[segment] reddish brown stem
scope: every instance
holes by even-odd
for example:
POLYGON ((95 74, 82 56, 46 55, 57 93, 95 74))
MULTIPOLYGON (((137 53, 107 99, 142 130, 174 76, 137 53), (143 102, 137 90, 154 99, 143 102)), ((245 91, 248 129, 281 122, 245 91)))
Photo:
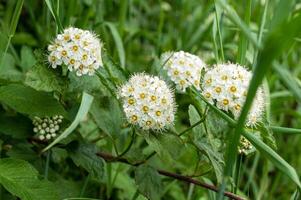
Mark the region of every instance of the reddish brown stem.
MULTIPOLYGON (((195 179, 185 176, 170 172, 163 170, 157 169, 158 173, 161 175, 169 177, 182 181, 189 183, 202 187, 215 192, 218 192, 219 190, 216 186, 204 183, 201 182, 195 179)), ((102 152, 100 152, 96 154, 100 157, 101 157, 108 162, 119 162, 135 166, 145 163, 145 161, 138 161, 135 163, 133 163, 129 162, 126 158, 122 157, 116 157, 110 154, 102 152)), ((225 193, 224 191, 224 196, 226 196, 232 199, 239 200, 243 200, 245 199, 232 193, 226 191, 225 193)))

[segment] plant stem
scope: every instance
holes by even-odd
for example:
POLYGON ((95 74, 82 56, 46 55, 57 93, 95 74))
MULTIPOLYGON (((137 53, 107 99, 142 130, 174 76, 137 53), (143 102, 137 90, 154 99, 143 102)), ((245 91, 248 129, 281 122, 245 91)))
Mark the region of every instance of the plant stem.
MULTIPOLYGON (((216 186, 201 182, 192 178, 185 176, 177 174, 163 170, 157 169, 157 171, 160 175, 173 178, 178 180, 193 184, 207 189, 213 191, 218 192, 219 190, 216 186)), ((112 155, 107 153, 100 152, 96 154, 101 157, 107 161, 108 162, 119 162, 134 166, 137 166, 137 164, 129 162, 126 158, 122 157, 116 157, 112 155)), ((223 191, 223 195, 228 197, 232 199, 239 200, 243 200, 245 199, 241 197, 234 194, 230 192, 225 191, 224 193, 223 191)), ((143 163, 140 162, 142 165, 143 163)), ((138 162, 135 163, 139 163, 139 161, 138 162)))
POLYGON ((132 131, 131 139, 130 143, 124 151, 120 154, 119 153, 119 157, 123 156, 124 155, 129 151, 135 140, 135 135, 136 137, 135 131, 133 128, 132 131))
POLYGON ((81 197, 83 197, 88 184, 90 179, 90 174, 88 174, 84 182, 84 184, 81 191, 80 196, 81 197))
POLYGON ((46 161, 44 174, 44 178, 47 180, 48 179, 49 167, 51 152, 51 150, 48 150, 47 152, 46 161))
POLYGON ((96 71, 96 74, 101 82, 107 89, 115 99, 117 99, 116 95, 114 91, 112 89, 108 84, 106 80, 99 71, 96 71))

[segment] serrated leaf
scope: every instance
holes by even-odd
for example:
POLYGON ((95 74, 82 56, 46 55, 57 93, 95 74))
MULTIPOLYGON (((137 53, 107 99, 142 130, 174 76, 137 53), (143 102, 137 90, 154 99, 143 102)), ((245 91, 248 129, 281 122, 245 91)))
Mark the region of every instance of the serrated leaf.
POLYGON ((39 91, 43 91, 48 92, 57 91, 62 92, 65 86, 66 88, 66 83, 63 79, 56 75, 55 71, 41 64, 38 64, 34 66, 26 73, 25 84, 39 91))
POLYGON ((182 142, 177 136, 166 133, 162 133, 164 134, 145 134, 143 135, 146 141, 153 150, 157 152, 159 156, 163 159, 166 158, 167 155, 166 154, 170 155, 173 159, 178 159, 180 155, 183 148, 185 148, 185 146, 182 142))
MULTIPOLYGON (((214 141, 213 138, 209 138, 213 136, 207 136, 204 128, 202 124, 199 125, 193 128, 193 133, 194 139, 193 141, 196 147, 203 153, 207 156, 214 169, 218 182, 222 182, 223 167, 224 165, 223 158, 222 154, 218 151, 220 149, 214 141)), ((194 106, 190 105, 189 108, 189 117, 191 125, 192 125, 199 121, 201 118, 198 113, 194 106)))
POLYGON ((98 127, 104 131, 105 133, 110 134, 113 138, 117 138, 121 132, 122 131, 122 127, 124 123, 124 116, 121 110, 117 101, 113 99, 102 98, 101 101, 95 101, 92 105, 91 111, 90 111, 98 127))
POLYGON ((160 176, 156 170, 150 166, 146 165, 141 165, 135 169, 135 180, 138 187, 139 192, 149 199, 152 200, 157 200, 161 199, 162 185, 160 176))
POLYGON ((52 116, 60 114, 61 115, 66 116, 66 112, 61 104, 57 100, 53 98, 51 94, 37 91, 29 87, 19 84, 11 84, 4 86, 0 87, 0 102, 1 102, 7 105, 18 112, 30 115, 31 116, 37 116, 41 117, 48 116, 52 116))
POLYGON ((6 158, 0 160, 0 182, 6 190, 24 200, 59 200, 56 189, 52 183, 48 181, 39 179, 37 170, 33 167, 26 161, 17 159, 6 158))
POLYGON ((73 161, 77 166, 81 166, 82 167, 89 172, 91 176, 98 180, 99 182, 103 179, 104 171, 104 164, 105 164, 104 160, 99 157, 96 155, 97 151, 97 149, 95 145, 89 144, 83 144, 81 143, 76 149, 72 149, 72 151, 69 151, 69 155, 70 155, 73 161))

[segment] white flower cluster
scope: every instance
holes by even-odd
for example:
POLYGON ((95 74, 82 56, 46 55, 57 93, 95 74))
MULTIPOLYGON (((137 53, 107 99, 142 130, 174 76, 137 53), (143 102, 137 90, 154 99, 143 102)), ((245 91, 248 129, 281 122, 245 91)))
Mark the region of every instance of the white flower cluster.
POLYGON ((48 56, 48 60, 53 68, 63 64, 67 66, 69 71, 75 71, 78 76, 85 75, 85 74, 92 75, 94 74, 96 69, 103 65, 101 57, 101 49, 102 45, 99 39, 94 34, 89 31, 71 27, 64 30, 62 34, 58 34, 56 38, 52 44, 48 46, 48 51, 50 52, 48 56))
POLYGON ((132 76, 126 84, 119 88, 118 97, 122 99, 123 103, 123 108, 127 118, 128 122, 134 125, 138 125, 140 127, 145 130, 151 130, 159 131, 163 130, 169 126, 173 124, 175 116, 176 109, 174 99, 174 95, 172 91, 165 82, 158 77, 148 75, 141 73, 132 76))
MULTIPOLYGON (((204 77, 202 85, 203 89, 202 93, 205 98, 212 104, 216 103, 217 107, 225 111, 231 111, 236 120, 238 118, 241 112, 242 107, 246 99, 248 88, 252 75, 252 73, 240 65, 228 63, 229 64, 220 64, 216 65, 213 69, 207 71, 204 77)), ((246 124, 248 126, 255 126, 257 122, 261 120, 261 117, 263 113, 265 104, 265 99, 263 91, 261 87, 260 87, 257 92, 251 108, 249 112, 246 124)))
POLYGON ((241 136, 240 141, 239 147, 238 150, 239 154, 246 154, 244 155, 248 154, 249 151, 253 149, 251 148, 254 148, 250 142, 251 141, 248 141, 245 137, 241 136))
POLYGON ((178 51, 180 52, 168 52, 164 53, 161 57, 161 62, 168 75, 172 81, 176 84, 177 88, 178 89, 184 92, 185 92, 186 88, 192 86, 192 85, 196 87, 198 89, 200 89, 200 83, 201 73, 202 69, 206 67, 205 63, 197 56, 191 54, 183 51, 178 51))
POLYGON ((56 137, 58 132, 60 128, 59 124, 61 124, 64 116, 58 115, 51 117, 46 117, 42 118, 36 117, 33 119, 33 123, 34 127, 33 130, 37 135, 40 140, 49 140, 56 137))

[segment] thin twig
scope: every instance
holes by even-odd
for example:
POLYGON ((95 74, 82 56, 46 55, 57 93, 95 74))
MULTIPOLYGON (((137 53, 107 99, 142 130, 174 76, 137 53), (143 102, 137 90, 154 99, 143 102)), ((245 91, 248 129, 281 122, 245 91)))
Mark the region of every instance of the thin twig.
MULTIPOLYGON (((163 170, 158 169, 157 172, 161 175, 169 177, 182 181, 196 185, 207 189, 216 192, 220 191, 219 190, 216 186, 204 183, 186 176, 181 175, 163 170)), ((126 158, 122 157, 116 157, 110 154, 102 152, 98 152, 97 154, 98 156, 103 158, 104 159, 108 162, 119 162, 134 166, 144 163, 145 162, 139 162, 133 163, 129 162, 126 158)), ((232 199, 237 200, 243 200, 245 199, 241 197, 234 194, 230 192, 226 192, 225 190, 224 195, 232 199)))

